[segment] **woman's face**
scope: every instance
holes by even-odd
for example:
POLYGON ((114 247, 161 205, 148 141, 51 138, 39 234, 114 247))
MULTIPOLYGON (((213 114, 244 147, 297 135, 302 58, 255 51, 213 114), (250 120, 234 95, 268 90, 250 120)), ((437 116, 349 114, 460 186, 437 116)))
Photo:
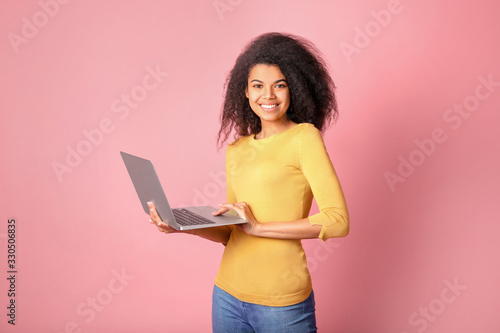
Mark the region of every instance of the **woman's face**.
POLYGON ((290 104, 290 91, 285 77, 277 65, 256 64, 250 71, 248 79, 248 84, 246 90, 246 96, 249 100, 250 106, 254 113, 258 115, 262 123, 271 122, 286 123, 288 120, 286 113, 290 104))

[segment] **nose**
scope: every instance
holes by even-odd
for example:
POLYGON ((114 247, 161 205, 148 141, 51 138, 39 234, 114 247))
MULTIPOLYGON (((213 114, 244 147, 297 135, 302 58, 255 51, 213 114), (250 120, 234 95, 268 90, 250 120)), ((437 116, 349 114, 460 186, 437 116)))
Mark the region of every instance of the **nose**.
POLYGON ((264 88, 263 95, 263 97, 267 99, 271 99, 275 97, 274 90, 272 86, 270 87, 264 88))

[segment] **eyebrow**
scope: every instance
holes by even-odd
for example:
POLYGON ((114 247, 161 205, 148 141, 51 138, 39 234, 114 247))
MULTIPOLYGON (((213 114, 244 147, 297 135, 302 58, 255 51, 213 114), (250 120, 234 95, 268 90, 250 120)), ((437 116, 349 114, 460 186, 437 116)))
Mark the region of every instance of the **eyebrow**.
MULTIPOLYGON (((273 84, 275 84, 279 82, 283 82, 282 81, 286 83, 288 82, 284 79, 278 79, 280 80, 276 80, 273 84)), ((252 79, 250 83, 255 82, 253 81, 257 82, 262 83, 264 82, 258 79, 252 79)))

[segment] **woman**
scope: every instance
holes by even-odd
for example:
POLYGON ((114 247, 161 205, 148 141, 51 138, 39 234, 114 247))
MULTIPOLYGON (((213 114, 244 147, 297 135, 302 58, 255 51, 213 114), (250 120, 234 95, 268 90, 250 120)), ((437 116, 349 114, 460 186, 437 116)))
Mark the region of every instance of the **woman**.
MULTIPOLYGON (((189 233, 226 245, 213 291, 212 320, 213 332, 316 332, 314 296, 301 239, 319 238, 323 241, 329 238, 347 236, 349 229, 348 212, 341 187, 327 152, 320 132, 337 114, 334 85, 316 48, 308 40, 288 34, 270 33, 259 36, 249 43, 241 53, 227 79, 225 97, 218 140, 220 148, 232 131, 236 131, 236 140, 227 146, 226 153, 227 199, 213 215, 220 215, 232 210, 249 222, 238 226, 226 226, 197 230, 189 233), (313 195, 321 212, 308 217, 313 195)), ((161 221, 151 204, 151 221, 161 231, 167 233, 178 232, 161 221)))

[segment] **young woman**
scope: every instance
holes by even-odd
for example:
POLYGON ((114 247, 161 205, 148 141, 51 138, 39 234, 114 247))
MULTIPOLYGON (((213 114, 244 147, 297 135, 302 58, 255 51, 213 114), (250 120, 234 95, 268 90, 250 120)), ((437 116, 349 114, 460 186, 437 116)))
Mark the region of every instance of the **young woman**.
MULTIPOLYGON (((317 49, 308 40, 288 34, 268 33, 258 37, 248 44, 239 56, 227 79, 225 97, 218 140, 220 148, 233 131, 237 140, 229 144, 226 153, 227 199, 213 215, 218 215, 233 210, 241 217, 248 220, 248 224, 202 229, 190 233, 226 245, 213 291, 212 322, 214 332, 316 332, 314 294, 301 239, 319 238, 323 241, 329 238, 347 236, 349 229, 349 217, 343 193, 320 132, 338 114, 334 91, 335 86, 317 49), (318 204, 319 213, 309 216, 313 196, 318 204)), ((166 233, 178 232, 160 220, 151 204, 150 222, 166 233)))

